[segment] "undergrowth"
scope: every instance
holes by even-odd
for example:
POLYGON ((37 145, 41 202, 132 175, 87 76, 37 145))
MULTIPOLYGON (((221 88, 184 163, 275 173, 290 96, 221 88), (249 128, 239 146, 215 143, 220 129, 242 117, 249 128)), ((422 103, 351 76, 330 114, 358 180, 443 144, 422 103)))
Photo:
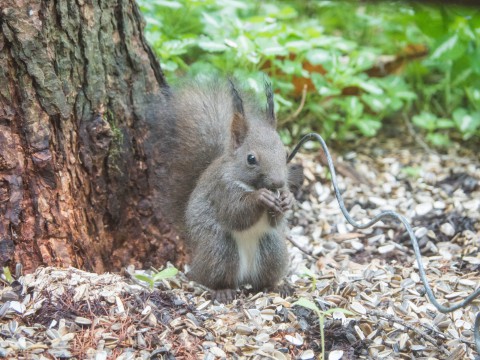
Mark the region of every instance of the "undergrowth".
POLYGON ((439 147, 446 147, 454 140, 480 140, 480 13, 478 9, 402 2, 292 1, 180 0, 138 0, 147 22, 147 37, 158 55, 167 78, 172 81, 181 74, 218 73, 232 74, 260 93, 263 88, 264 72, 270 76, 276 90, 276 108, 279 115, 282 139, 287 143, 310 131, 316 131, 329 140, 345 141, 359 136, 375 136, 387 119, 403 117, 409 120, 416 130, 424 134, 430 144, 439 147))

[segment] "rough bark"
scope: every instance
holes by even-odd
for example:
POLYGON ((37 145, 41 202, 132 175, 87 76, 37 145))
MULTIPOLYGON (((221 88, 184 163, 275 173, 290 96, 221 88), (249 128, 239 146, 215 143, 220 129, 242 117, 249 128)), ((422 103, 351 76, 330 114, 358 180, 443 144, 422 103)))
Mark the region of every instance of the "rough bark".
POLYGON ((156 106, 161 106, 162 99, 160 89, 166 85, 160 68, 143 36, 143 20, 133 0, 36 0, 32 1, 0 0, 0 265, 22 263, 25 270, 30 271, 41 265, 73 266, 99 272, 115 269, 132 262, 139 266, 159 265, 176 258, 177 250, 173 233, 152 205, 150 180, 151 150, 145 143, 154 98, 156 106))

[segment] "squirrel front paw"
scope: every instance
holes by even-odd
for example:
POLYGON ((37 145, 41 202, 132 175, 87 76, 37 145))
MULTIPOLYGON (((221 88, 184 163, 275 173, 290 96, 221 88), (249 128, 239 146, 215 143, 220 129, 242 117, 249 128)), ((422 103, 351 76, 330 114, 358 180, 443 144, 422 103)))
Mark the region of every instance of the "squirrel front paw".
POLYGON ((282 209, 283 213, 284 212, 292 208, 294 200, 294 198, 293 193, 288 190, 284 190, 286 191, 282 191, 280 195, 280 205, 282 209))
POLYGON ((273 211, 276 213, 282 213, 283 209, 281 203, 281 197, 282 196, 278 197, 273 192, 265 188, 263 188, 256 191, 256 195, 259 202, 268 209, 273 211))

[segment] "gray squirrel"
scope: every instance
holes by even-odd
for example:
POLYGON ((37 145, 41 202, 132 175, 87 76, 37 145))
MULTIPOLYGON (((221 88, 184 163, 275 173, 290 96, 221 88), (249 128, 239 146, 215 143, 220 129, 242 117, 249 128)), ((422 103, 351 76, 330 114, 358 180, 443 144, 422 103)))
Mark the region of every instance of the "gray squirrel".
POLYGON ((230 80, 217 78, 209 79, 204 78, 189 81, 168 92, 161 139, 161 150, 165 159, 164 167, 159 173, 162 197, 161 204, 164 213, 183 234, 191 257, 191 268, 188 274, 189 278, 211 289, 213 298, 221 302, 229 302, 233 300, 236 288, 249 283, 255 291, 274 289, 286 274, 288 266, 284 213, 292 206, 294 198, 288 184, 299 187, 303 179, 302 166, 287 166, 287 153, 276 130, 272 85, 265 81, 266 109, 261 106, 252 94, 242 91, 230 80))

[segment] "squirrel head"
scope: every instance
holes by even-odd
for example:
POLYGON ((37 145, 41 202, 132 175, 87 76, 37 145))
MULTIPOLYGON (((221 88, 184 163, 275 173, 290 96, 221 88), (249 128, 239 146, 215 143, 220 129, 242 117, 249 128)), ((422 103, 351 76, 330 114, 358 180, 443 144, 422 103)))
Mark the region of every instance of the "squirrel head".
POLYGON ((232 82, 230 82, 231 88, 233 111, 231 126, 231 135, 230 154, 234 159, 231 163, 235 166, 236 180, 253 189, 266 188, 273 191, 286 188, 288 176, 287 165, 287 154, 283 144, 276 130, 276 121, 274 109, 272 85, 265 81, 265 90, 267 98, 266 111, 247 115, 244 110, 242 98, 232 82))

